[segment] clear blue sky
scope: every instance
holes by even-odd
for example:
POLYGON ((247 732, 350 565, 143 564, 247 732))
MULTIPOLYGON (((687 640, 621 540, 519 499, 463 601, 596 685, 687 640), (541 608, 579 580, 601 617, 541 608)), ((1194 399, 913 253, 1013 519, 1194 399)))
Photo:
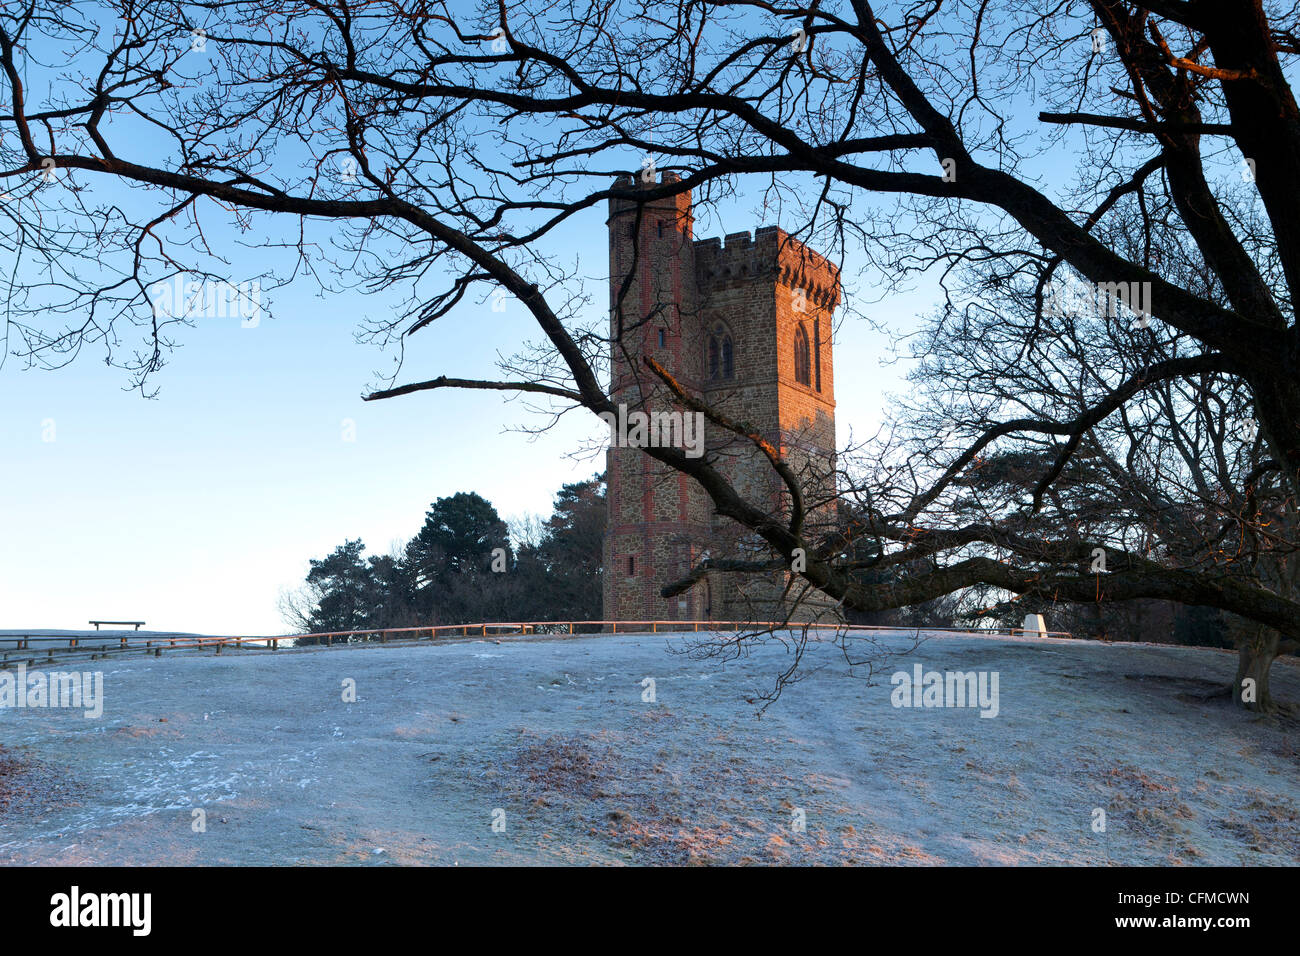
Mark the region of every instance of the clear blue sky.
MULTIPOLYGON (((588 477, 603 466, 603 457, 569 458, 602 433, 595 416, 570 414, 550 433, 534 440, 506 429, 519 421, 539 422, 500 394, 444 391, 364 404, 359 397, 394 357, 353 339, 360 322, 385 316, 395 303, 381 295, 344 294, 322 299, 308 280, 274 294, 273 317, 243 329, 238 318, 201 318, 175 334, 180 346, 152 382, 160 391, 151 401, 130 390, 125 372, 105 366, 92 349, 61 371, 27 371, 11 356, 0 370, 0 524, 6 542, 0 562, 0 628, 73 628, 95 618, 147 620, 149 628, 225 633, 276 633, 285 630, 276 605, 280 591, 301 585, 309 558, 322 556, 346 538, 363 538, 371 552, 383 552, 416 533, 433 499, 469 489, 491 500, 504 517, 548 512, 559 485, 588 477), (355 441, 345 441, 345 418, 355 422, 355 441)), ((537 332, 521 306, 510 300, 504 313, 471 303, 410 339, 402 382, 447 374, 495 377, 494 360, 537 332)), ((839 439, 878 422, 885 389, 897 387, 897 372, 878 367, 884 340, 860 321, 842 327, 836 345, 839 439)), ((579 254, 585 275, 602 275, 607 268, 603 215, 599 210, 565 234, 567 260, 579 254)), ((721 229, 701 227, 701 237, 763 225, 740 212, 721 229)), ((890 301, 890 311, 903 320, 925 304, 920 299, 890 301)))
MULTIPOLYGON (((362 538, 373 554, 415 535, 433 499, 471 489, 490 499, 505 518, 547 512, 560 485, 586 478, 603 467, 603 455, 571 458, 604 433, 596 417, 575 412, 539 439, 506 429, 540 421, 499 393, 439 391, 368 404, 359 397, 391 367, 394 357, 353 339, 362 322, 392 317, 398 293, 320 295, 310 276, 269 295, 272 316, 243 329, 238 318, 201 318, 174 333, 179 347, 149 384, 160 391, 151 401, 130 390, 126 373, 103 365, 93 348, 61 371, 28 371, 12 356, 0 366, 0 628, 75 628, 94 618, 144 619, 150 628, 249 634, 283 632, 277 601, 282 591, 300 586, 311 557, 321 557, 348 538, 362 538)), ((449 375, 498 378, 495 361, 539 334, 520 304, 509 300, 504 314, 472 301, 409 340, 401 382, 449 375)), ((860 320, 841 324, 835 340, 837 418, 840 443, 875 432, 890 392, 904 389, 901 367, 881 365, 886 340, 860 320)), ((548 240, 547 251, 592 278, 592 302, 607 301, 599 284, 608 267, 603 210, 596 209, 548 240)), ((228 278, 237 284, 272 265, 275 252, 241 252, 229 215, 208 204, 203 211, 206 237, 232 260, 228 278)), ((753 215, 757 194, 741 195, 718 218, 697 221, 697 238, 779 223, 753 215)), ((895 328, 907 328, 937 300, 933 289, 861 307, 895 328)), ((129 130, 129 148, 153 161, 167 146, 148 127, 129 130)), ((1059 149, 1029 165, 1067 178, 1075 155, 1059 149)), ((133 205, 139 196, 86 174, 79 181, 117 202, 133 205)), ((296 218, 260 219, 281 242, 295 240, 296 218)), ((311 237, 328 248, 331 224, 313 224, 311 237)), ((1032 124, 1033 104, 1025 103, 1025 122, 1032 124)), ((641 157, 628 154, 628 169, 636 169, 641 157)))
MULTIPOLYGON (((301 585, 310 558, 323 556, 346 539, 361 537, 372 552, 384 552, 416 533, 433 499, 471 489, 490 499, 505 518, 548 511, 561 484, 584 479, 603 467, 603 455, 571 458, 604 433, 596 417, 575 412, 538 439, 506 429, 540 421, 499 393, 438 391, 367 404, 359 397, 391 368, 394 357, 353 339, 362 322, 392 317, 398 293, 320 295, 310 276, 268 296, 272 316, 243 329, 238 318, 199 318, 173 335, 179 346, 150 384, 160 393, 151 401, 130 390, 126 373, 103 365, 93 348, 61 371, 28 371, 11 356, 0 367, 0 628, 81 628, 91 618, 144 619, 151 628, 250 634, 283 632, 277 601, 281 592, 301 585)), ((447 375, 498 378, 495 361, 539 334, 521 305, 508 299, 506 312, 493 312, 488 303, 468 302, 409 341, 400 383, 447 375)), ((837 419, 840 443, 875 432, 890 391, 903 391, 902 368, 881 365, 887 343, 862 320, 842 323, 835 339, 837 419)), ((607 301, 599 284, 608 267, 603 210, 597 209, 552 236, 545 249, 592 279, 592 302, 607 301)), ((206 237, 232 258, 230 281, 247 281, 272 265, 275 252, 241 252, 229 216, 209 204, 203 211, 206 237)), ((696 221, 699 239, 776 223, 751 212, 761 195, 741 195, 716 218, 696 221)), ((861 307, 898 330, 937 302, 933 289, 861 307)), ((1070 179, 1075 153, 1061 146, 1026 165, 1050 179, 1070 179)), ((152 161, 165 146, 149 129, 135 129, 127 143, 152 161)), ((139 197, 87 174, 80 181, 128 205, 139 197)), ((280 241, 294 241, 297 219, 260 220, 280 241)), ((328 247, 332 225, 315 223, 311 237, 328 247)), ((1022 121, 1033 127, 1037 105, 1025 101, 1022 121)))

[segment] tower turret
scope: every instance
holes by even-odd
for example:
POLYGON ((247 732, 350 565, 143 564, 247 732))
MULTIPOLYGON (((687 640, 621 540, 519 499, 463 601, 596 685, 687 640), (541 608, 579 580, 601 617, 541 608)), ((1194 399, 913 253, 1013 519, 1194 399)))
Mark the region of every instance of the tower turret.
MULTIPOLYGON (((609 203, 611 398, 627 415, 684 411, 644 362, 650 355, 688 389, 696 392, 701 386, 701 341, 698 317, 690 192, 646 202, 615 199, 609 203)), ((607 450, 609 518, 605 542, 604 606, 606 619, 624 620, 647 619, 681 620, 702 619, 710 615, 704 595, 693 592, 670 601, 659 596, 663 584, 686 573, 706 546, 711 532, 711 509, 704 491, 689 477, 658 463, 636 447, 616 447, 607 450)), ((662 185, 653 178, 640 175, 619 182, 628 188, 647 189, 662 185)), ((673 174, 664 174, 662 186, 681 181, 673 174)), ((692 436, 702 444, 703 434, 692 436)))

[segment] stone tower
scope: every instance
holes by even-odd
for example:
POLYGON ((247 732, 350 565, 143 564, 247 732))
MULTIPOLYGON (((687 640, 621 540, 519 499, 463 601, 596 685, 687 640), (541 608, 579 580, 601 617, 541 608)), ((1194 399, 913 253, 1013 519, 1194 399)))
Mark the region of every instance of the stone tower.
MULTIPOLYGON (((778 447, 797 472, 813 510, 807 539, 816 541, 818 526, 833 522, 835 436, 831 320, 840 295, 838 269, 777 227, 695 241, 689 192, 650 203, 610 200, 608 225, 610 249, 611 396, 615 404, 649 412, 680 408, 641 359, 651 355, 683 386, 732 419, 747 422, 778 447)), ((659 596, 662 586, 685 575, 703 557, 768 556, 767 547, 734 521, 714 515, 707 494, 691 479, 658 463, 636 447, 611 447, 607 453, 609 518, 604 551, 604 618, 612 620, 777 620, 790 611, 786 572, 762 576, 713 573, 688 592, 670 600, 659 596)), ((788 496, 776 474, 751 443, 708 424, 704 432, 706 455, 750 501, 778 514, 788 512, 788 496)), ((804 598, 792 617, 807 620, 830 603, 816 591, 804 598)))

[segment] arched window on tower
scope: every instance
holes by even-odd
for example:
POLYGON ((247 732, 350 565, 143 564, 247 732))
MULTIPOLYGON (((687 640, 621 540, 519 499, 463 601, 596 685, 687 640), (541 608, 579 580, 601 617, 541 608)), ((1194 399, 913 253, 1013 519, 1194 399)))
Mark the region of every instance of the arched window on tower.
POLYGON ((706 367, 708 380, 713 381, 731 380, 734 376, 734 353, 732 336, 723 323, 719 322, 712 326, 709 332, 706 348, 706 367))
POLYGON ((811 352, 808 334, 802 322, 796 327, 794 339, 794 359, 795 379, 797 383, 807 386, 811 384, 811 352))

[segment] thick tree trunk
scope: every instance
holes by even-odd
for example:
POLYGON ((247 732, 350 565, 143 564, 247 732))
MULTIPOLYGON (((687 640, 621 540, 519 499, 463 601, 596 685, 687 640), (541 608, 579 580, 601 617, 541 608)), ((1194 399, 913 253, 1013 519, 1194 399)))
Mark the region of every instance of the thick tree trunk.
POLYGON ((1238 644, 1239 661, 1236 677, 1231 691, 1236 702, 1248 709, 1263 713, 1272 713, 1278 710, 1271 697, 1268 680, 1271 665, 1280 652, 1280 633, 1270 628, 1258 627, 1253 629, 1253 634, 1243 637, 1238 644))
POLYGON ((1280 374, 1264 382, 1251 380, 1252 393, 1261 430, 1289 488, 1293 494, 1300 496, 1300 381, 1295 373, 1300 366, 1300 356, 1289 356, 1280 374))

